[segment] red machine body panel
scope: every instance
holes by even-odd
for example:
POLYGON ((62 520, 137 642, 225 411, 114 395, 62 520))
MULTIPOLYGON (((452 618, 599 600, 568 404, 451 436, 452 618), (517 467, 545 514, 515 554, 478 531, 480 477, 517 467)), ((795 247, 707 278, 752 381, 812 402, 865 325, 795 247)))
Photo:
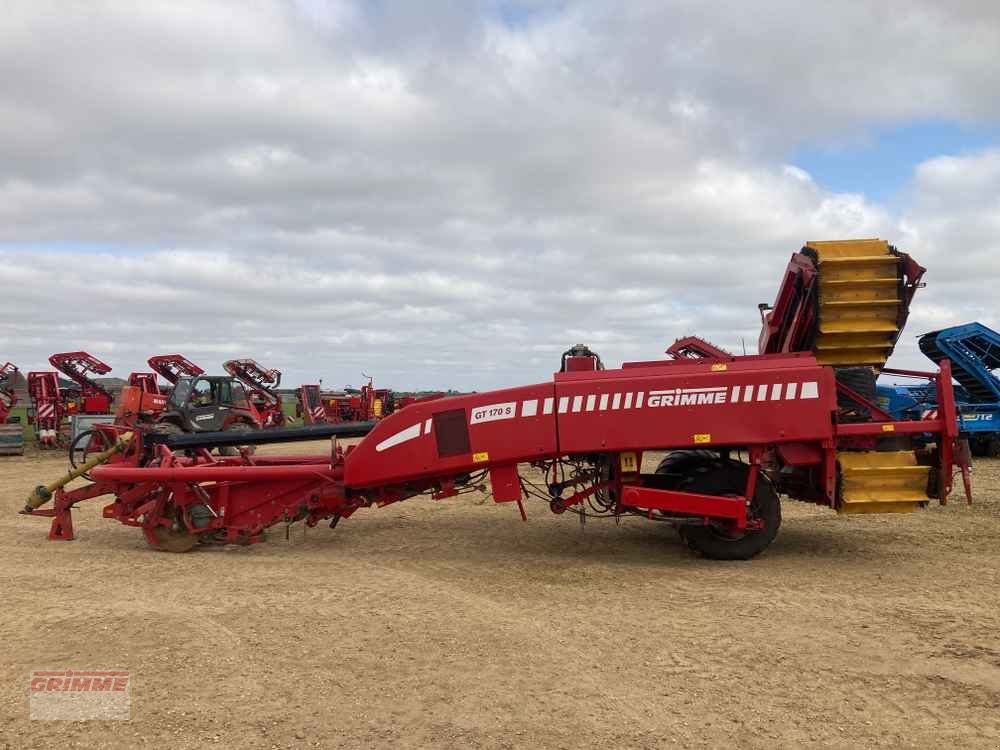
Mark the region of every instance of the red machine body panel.
POLYGON ((417 402, 384 418, 358 446, 347 454, 345 461, 345 483, 350 487, 364 487, 401 481, 430 474, 443 476, 490 465, 528 461, 552 455, 557 451, 556 421, 553 409, 554 386, 552 382, 503 390, 417 402))
POLYGON ((530 461, 560 454, 566 454, 713 445, 717 446, 826 440, 833 439, 836 392, 832 369, 820 367, 811 356, 754 359, 743 363, 678 362, 660 367, 557 373, 553 383, 418 402, 385 419, 346 458, 345 480, 348 486, 368 486, 492 465, 530 461))
POLYGON ((833 435, 833 413, 836 409, 836 391, 832 369, 820 367, 812 357, 791 357, 722 363, 677 361, 669 365, 578 373, 560 373, 555 376, 556 412, 558 416, 559 448, 564 453, 719 445, 738 445, 831 439, 833 435))

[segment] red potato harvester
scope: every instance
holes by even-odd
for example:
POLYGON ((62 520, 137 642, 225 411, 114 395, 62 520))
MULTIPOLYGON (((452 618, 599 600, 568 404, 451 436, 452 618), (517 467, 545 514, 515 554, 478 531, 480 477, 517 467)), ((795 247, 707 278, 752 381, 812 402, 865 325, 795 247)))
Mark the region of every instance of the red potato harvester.
MULTIPOLYGON (((111 494, 102 515, 142 529, 152 547, 183 552, 201 543, 254 543, 275 523, 330 521, 331 528, 361 509, 425 495, 438 500, 477 490, 487 480, 496 503, 515 503, 524 519, 526 499, 539 498, 557 515, 568 512, 617 519, 627 515, 675 526, 690 547, 708 558, 747 559, 766 549, 776 536, 781 520, 779 493, 846 513, 903 512, 948 499, 955 466, 967 469, 967 453, 958 438, 948 362, 936 373, 920 373, 937 383, 940 418, 897 422, 837 379, 851 340, 840 341, 837 364, 821 364, 811 346, 837 329, 810 289, 796 275, 806 269, 816 281, 842 264, 826 262, 837 255, 811 244, 793 257, 778 297, 784 317, 766 319, 762 348, 785 349, 752 356, 722 356, 630 363, 604 370, 598 357, 582 346, 564 354, 561 371, 545 383, 414 403, 380 420, 263 431, 247 434, 155 435, 124 423, 105 426, 111 447, 87 463, 93 483, 70 491, 63 487, 75 474, 35 491, 23 512, 53 517, 50 539, 72 539, 71 506, 85 499, 111 494), (214 447, 320 438, 332 437, 332 456, 258 456, 243 448, 235 458, 214 455, 214 447), (643 455, 650 451, 667 452, 653 472, 643 472, 643 455), (783 344, 789 330, 796 333, 799 351, 783 344), (363 437, 357 445, 342 446, 344 437, 363 437), (800 324, 808 316, 813 336, 800 324), (845 399, 857 401, 849 411, 842 405, 845 399)), ((885 273, 896 273, 897 309, 893 321, 901 320, 924 269, 886 244, 878 262, 870 260, 874 249, 863 242, 855 254, 886 290, 885 273)), ((885 344, 864 340, 887 356, 895 338, 885 344)), ((864 315, 854 315, 850 327, 864 327, 864 315)))

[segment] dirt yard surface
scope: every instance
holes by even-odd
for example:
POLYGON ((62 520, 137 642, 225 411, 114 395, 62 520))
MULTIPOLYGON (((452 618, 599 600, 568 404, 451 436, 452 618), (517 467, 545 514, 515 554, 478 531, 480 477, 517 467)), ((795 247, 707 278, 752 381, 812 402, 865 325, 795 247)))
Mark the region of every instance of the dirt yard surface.
POLYGON ((0 458, 0 638, 0 748, 264 747, 574 748, 579 747, 999 747, 1000 736, 1000 461, 979 460, 975 471, 976 505, 953 504, 903 516, 849 517, 786 501, 783 527, 772 549, 749 563, 717 563, 695 558, 670 529, 638 520, 578 524, 576 517, 551 515, 541 503, 528 503, 529 523, 521 523, 515 508, 470 495, 439 503, 422 499, 361 513, 336 528, 273 530, 268 543, 246 548, 205 548, 180 556, 150 550, 139 530, 100 518, 101 500, 76 511, 76 542, 47 542, 47 520, 16 515, 31 487, 62 472, 63 457, 0 458), (28 721, 28 676, 31 669, 131 669, 133 685, 131 722, 28 721))

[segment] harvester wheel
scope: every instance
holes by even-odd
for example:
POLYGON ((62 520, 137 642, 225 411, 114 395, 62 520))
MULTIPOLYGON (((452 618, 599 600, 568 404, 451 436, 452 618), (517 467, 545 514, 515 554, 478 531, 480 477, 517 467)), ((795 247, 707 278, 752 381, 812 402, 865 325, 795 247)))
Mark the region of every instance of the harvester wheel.
POLYGON ((672 477, 672 489, 677 487, 693 470, 696 465, 707 464, 720 460, 717 453, 707 450, 681 450, 671 452, 661 460, 654 472, 659 475, 666 475, 672 477))
MULTIPOLYGON (((776 536, 781 522, 781 513, 778 495, 765 477, 759 476, 754 495, 747 507, 747 520, 759 524, 759 528, 748 528, 740 533, 716 524, 683 526, 681 534, 691 549, 710 559, 731 560, 750 559, 768 547, 776 536)), ((744 493, 750 469, 748 465, 735 461, 716 458, 687 464, 688 474, 675 486, 679 490, 701 494, 724 496, 738 496, 744 493)))
MULTIPOLYGON (((192 533, 182 526, 180 519, 176 519, 179 528, 174 528, 160 524, 143 526, 147 541, 154 549, 170 552, 181 553, 190 551, 199 541, 199 535, 192 533)), ((176 506, 170 501, 164 514, 169 517, 176 518, 177 512, 176 506)))
POLYGON ((987 457, 995 458, 1000 457, 1000 439, 995 435, 991 435, 986 442, 986 446, 984 454, 987 457))
MULTIPOLYGON (((662 459, 655 470, 655 474, 666 477, 662 489, 678 489, 683 481, 700 466, 709 466, 714 462, 720 461, 720 457, 714 452, 706 450, 691 449, 672 452, 662 459)), ((683 524, 675 526, 680 537, 686 541, 683 524)))

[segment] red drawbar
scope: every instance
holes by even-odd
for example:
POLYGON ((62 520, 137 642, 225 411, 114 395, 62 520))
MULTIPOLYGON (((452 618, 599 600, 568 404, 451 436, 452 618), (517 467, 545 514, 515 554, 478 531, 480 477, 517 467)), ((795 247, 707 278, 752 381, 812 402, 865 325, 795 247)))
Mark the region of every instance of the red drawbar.
POLYGON ((733 520, 738 528, 746 528, 746 506, 745 499, 741 497, 724 497, 649 488, 637 486, 628 486, 623 490, 622 506, 648 510, 656 510, 700 516, 733 520))

